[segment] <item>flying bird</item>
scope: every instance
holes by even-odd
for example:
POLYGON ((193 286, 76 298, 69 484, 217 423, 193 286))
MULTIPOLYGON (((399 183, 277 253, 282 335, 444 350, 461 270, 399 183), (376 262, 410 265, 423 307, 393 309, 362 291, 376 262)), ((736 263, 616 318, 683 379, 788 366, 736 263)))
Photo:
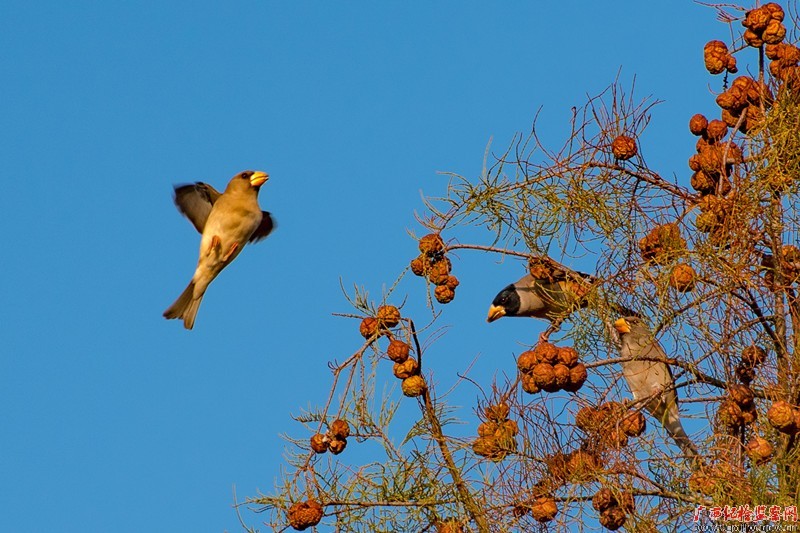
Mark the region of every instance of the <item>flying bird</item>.
POLYGON ((201 182, 175 186, 174 201, 179 211, 186 216, 202 236, 199 257, 196 270, 187 287, 177 299, 162 315, 168 319, 183 319, 185 328, 192 329, 199 306, 209 285, 223 269, 235 259, 248 242, 256 242, 268 236, 274 227, 270 213, 260 209, 257 196, 260 188, 270 177, 264 172, 248 170, 241 172, 232 178, 222 194, 209 185, 201 182))
POLYGON ((551 325, 539 337, 539 342, 546 342, 551 334, 556 331, 571 312, 587 305, 586 296, 591 289, 591 284, 597 279, 587 274, 562 271, 555 276, 537 279, 528 273, 516 282, 507 286, 495 296, 488 313, 487 322, 492 322, 505 316, 512 317, 533 317, 550 321, 551 325))
POLYGON ((680 421, 677 393, 674 387, 674 379, 669 367, 665 362, 668 358, 662 347, 654 338, 648 327, 636 316, 626 316, 615 321, 612 326, 619 334, 622 358, 632 360, 621 362, 623 374, 634 397, 634 401, 645 401, 644 407, 665 429, 684 452, 689 456, 698 457, 698 451, 686 433, 680 421))

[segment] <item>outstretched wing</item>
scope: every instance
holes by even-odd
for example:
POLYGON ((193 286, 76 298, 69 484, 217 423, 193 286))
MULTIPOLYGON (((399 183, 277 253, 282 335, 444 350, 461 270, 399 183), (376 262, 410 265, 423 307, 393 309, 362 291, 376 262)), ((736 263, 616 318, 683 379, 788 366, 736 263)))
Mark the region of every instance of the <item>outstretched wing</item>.
POLYGON ((187 217, 201 235, 214 202, 222 195, 211 186, 202 182, 197 182, 193 184, 179 185, 174 187, 174 202, 180 212, 187 217))

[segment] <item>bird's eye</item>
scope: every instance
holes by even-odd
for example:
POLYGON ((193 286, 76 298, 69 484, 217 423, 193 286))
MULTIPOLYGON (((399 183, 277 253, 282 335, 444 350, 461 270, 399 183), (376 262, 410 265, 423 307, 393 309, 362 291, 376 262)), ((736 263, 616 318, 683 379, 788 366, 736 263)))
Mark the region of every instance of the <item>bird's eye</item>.
POLYGON ((242 173, 242 177, 245 179, 249 179, 250 177, 253 173, 249 171, 242 173))

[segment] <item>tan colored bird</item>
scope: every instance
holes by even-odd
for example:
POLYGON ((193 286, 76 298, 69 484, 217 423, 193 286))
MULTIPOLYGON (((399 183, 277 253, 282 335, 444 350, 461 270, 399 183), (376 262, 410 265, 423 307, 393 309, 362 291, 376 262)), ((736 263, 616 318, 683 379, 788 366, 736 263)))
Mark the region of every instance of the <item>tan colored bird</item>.
POLYGON ((505 316, 514 317, 532 317, 550 321, 551 325, 539 337, 539 342, 546 342, 551 334, 556 331, 571 312, 587 305, 586 296, 591 288, 591 284, 596 280, 592 275, 577 273, 565 273, 554 279, 538 279, 528 274, 499 292, 494 299, 488 313, 487 322, 492 322, 505 316))
POLYGON ((686 433, 680 421, 677 392, 674 388, 674 379, 669 367, 665 362, 668 357, 647 326, 637 316, 626 316, 614 322, 613 327, 619 334, 621 345, 621 355, 623 359, 633 359, 621 363, 623 374, 636 401, 645 401, 644 407, 665 429, 684 452, 691 457, 698 457, 698 451, 686 433))
POLYGON ((222 194, 209 185, 201 182, 175 187, 175 203, 181 213, 185 215, 202 235, 198 264, 191 281, 181 295, 162 315, 168 319, 183 319, 185 328, 192 329, 199 306, 209 285, 222 270, 235 259, 248 242, 255 242, 268 236, 274 227, 270 213, 261 210, 257 196, 260 188, 270 177, 264 172, 247 170, 234 176, 222 194))

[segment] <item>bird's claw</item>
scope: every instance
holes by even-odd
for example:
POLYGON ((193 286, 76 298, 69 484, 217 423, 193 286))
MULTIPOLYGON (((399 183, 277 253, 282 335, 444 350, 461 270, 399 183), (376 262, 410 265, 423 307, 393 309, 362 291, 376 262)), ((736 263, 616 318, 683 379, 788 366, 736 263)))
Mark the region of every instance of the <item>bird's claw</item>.
POLYGON ((226 263, 239 247, 239 243, 238 242, 234 242, 231 246, 230 248, 223 258, 224 263, 225 261, 226 263))
POLYGON ((215 249, 219 249, 221 245, 221 240, 218 235, 213 235, 206 254, 208 256, 210 256, 215 249))

